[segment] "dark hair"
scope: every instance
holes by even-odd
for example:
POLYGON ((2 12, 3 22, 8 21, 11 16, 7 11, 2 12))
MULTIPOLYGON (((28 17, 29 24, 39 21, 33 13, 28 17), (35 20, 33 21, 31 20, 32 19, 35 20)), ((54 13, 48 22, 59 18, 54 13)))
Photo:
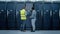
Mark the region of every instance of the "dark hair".
POLYGON ((25 9, 26 7, 26 3, 25 6, 22 8, 25 9))
POLYGON ((34 3, 33 6, 31 9, 32 9, 31 12, 34 10, 34 3))
POLYGON ((25 9, 25 7, 22 8, 25 9))
POLYGON ((34 7, 32 7, 32 10, 34 10, 34 7))

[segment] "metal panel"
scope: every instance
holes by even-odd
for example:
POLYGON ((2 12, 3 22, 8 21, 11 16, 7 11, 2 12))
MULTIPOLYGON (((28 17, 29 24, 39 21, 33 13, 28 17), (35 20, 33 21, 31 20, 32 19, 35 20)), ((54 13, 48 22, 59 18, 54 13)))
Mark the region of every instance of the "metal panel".
POLYGON ((0 2, 0 29, 6 29, 6 3, 4 2, 0 2))
POLYGON ((50 29, 50 13, 51 7, 51 3, 44 3, 44 7, 43 5, 44 9, 44 19, 43 22, 44 20, 43 26, 44 24, 43 29, 46 30, 50 29))
POLYGON ((25 7, 25 3, 21 2, 17 2, 16 5, 17 5, 16 10, 16 23, 17 29, 20 29, 21 23, 20 16, 20 12, 19 11, 25 7))
POLYGON ((60 3, 58 4, 59 6, 59 31, 60 29, 60 3))
POLYGON ((52 5, 53 11, 53 27, 54 31, 56 29, 58 29, 59 25, 59 5, 57 3, 53 3, 52 5))
POLYGON ((33 3, 31 2, 26 2, 26 11, 30 11, 30 14, 27 15, 26 25, 26 29, 29 29, 27 30, 31 29, 31 21, 30 20, 32 19, 28 18, 31 16, 31 12, 33 5, 33 3))
POLYGON ((8 27, 10 29, 15 29, 15 3, 13 2, 7 2, 7 15, 8 27))
POLYGON ((43 4, 39 2, 36 2, 34 5, 34 7, 37 13, 36 20, 36 24, 35 22, 36 28, 37 30, 42 29, 44 28, 42 28, 43 26, 42 22, 43 14, 43 9, 42 11, 43 6, 42 8, 43 4))

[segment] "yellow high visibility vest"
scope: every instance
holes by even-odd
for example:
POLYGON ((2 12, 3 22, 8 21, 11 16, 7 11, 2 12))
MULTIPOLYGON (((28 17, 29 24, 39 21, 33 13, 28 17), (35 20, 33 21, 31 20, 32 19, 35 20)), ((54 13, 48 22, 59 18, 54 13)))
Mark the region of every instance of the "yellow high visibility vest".
POLYGON ((22 20, 26 20, 26 13, 25 9, 24 9, 20 10, 21 21, 22 20))

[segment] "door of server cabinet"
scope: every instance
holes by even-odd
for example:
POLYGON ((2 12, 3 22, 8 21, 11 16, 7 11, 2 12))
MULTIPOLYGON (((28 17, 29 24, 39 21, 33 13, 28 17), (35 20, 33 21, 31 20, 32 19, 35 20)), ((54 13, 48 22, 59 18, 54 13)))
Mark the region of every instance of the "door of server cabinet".
POLYGON ((39 30, 43 29, 43 24, 42 20, 43 16, 43 4, 41 2, 37 2, 35 3, 34 4, 34 9, 35 9, 37 13, 36 15, 36 19, 35 26, 36 24, 36 29, 39 30))
POLYGON ((6 2, 0 2, 0 29, 6 29, 7 25, 6 27, 7 24, 6 23, 6 2))
POLYGON ((52 8, 53 14, 52 13, 53 17, 52 16, 53 20, 52 23, 53 21, 53 30, 58 29, 59 25, 59 5, 57 3, 53 3, 52 6, 53 10, 52 8))
POLYGON ((11 29, 15 29, 15 3, 13 2, 7 2, 7 8, 6 6, 7 10, 7 16, 8 28, 11 29))
POLYGON ((16 6, 17 4, 16 9, 16 23, 17 29, 21 29, 21 22, 22 24, 21 20, 20 15, 20 10, 21 10, 25 7, 25 3, 23 2, 16 2, 16 6))
POLYGON ((59 6, 59 31, 60 29, 60 3, 58 4, 59 6))
POLYGON ((43 20, 44 18, 43 23, 43 29, 46 30, 50 29, 50 13, 51 7, 51 3, 47 2, 46 4, 45 2, 43 6, 44 10, 43 8, 44 12, 44 15, 43 13, 44 17, 43 20))
POLYGON ((30 14, 27 14, 26 26, 26 29, 29 30, 31 29, 31 19, 30 18, 33 5, 33 2, 26 2, 26 7, 25 5, 26 9, 26 11, 30 14))

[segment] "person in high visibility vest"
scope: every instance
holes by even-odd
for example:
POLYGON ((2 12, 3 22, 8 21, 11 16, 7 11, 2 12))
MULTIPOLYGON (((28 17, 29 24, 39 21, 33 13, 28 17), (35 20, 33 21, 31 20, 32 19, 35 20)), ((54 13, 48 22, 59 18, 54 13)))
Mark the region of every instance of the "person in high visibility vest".
POLYGON ((24 31, 25 26, 27 18, 26 16, 27 14, 26 15, 26 11, 27 10, 24 9, 20 10, 20 15, 21 19, 20 17, 21 20, 21 24, 22 22, 21 26, 21 28, 22 26, 21 31, 24 31))
POLYGON ((22 20, 26 20, 27 19, 26 16, 26 11, 27 10, 23 9, 20 11, 21 19, 22 20))

